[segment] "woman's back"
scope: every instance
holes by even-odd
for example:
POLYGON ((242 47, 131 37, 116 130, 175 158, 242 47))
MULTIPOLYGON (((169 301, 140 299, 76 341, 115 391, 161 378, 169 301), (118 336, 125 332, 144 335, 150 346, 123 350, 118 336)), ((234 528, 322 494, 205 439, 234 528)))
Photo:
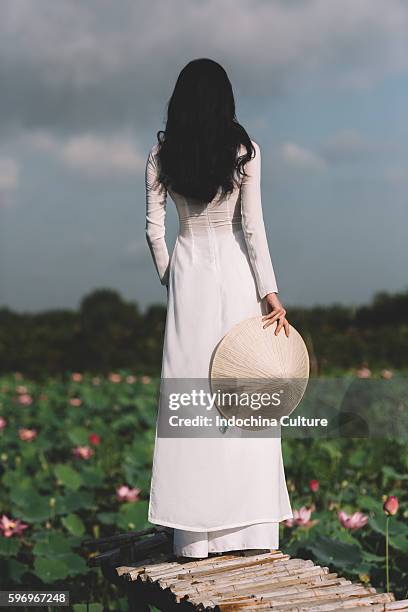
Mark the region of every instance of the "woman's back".
MULTIPOLYGON (((259 145, 252 140, 256 156, 244 166, 247 176, 241 177, 235 172, 235 177, 238 184, 228 196, 221 196, 221 190, 211 202, 206 204, 184 196, 169 189, 168 192, 176 206, 179 218, 179 234, 170 259, 165 241, 165 231, 164 227, 167 191, 163 186, 158 184, 158 161, 157 157, 158 145, 152 147, 147 161, 146 174, 147 200, 146 234, 162 284, 168 284, 170 268, 180 257, 180 250, 185 249, 185 258, 195 265, 195 272, 198 274, 200 262, 212 261, 215 274, 228 270, 232 264, 238 266, 240 259, 243 267, 248 267, 249 258, 260 299, 270 292, 277 292, 277 286, 268 246, 263 219, 260 186, 260 175, 261 165, 259 145), (242 261, 242 254, 246 254, 248 258, 242 261), (226 256, 226 261, 221 254, 221 250, 226 256)), ((243 154, 244 149, 242 145, 238 155, 243 154)))

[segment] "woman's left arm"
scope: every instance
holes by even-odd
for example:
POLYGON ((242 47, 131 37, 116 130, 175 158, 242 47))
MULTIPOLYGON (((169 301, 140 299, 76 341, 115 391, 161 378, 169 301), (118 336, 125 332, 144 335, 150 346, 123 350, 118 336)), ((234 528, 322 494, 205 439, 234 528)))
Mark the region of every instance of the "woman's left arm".
POLYGON ((166 187, 159 183, 158 178, 158 171, 156 153, 156 145, 150 151, 147 159, 145 171, 146 203, 146 237, 160 281, 164 285, 168 286, 169 266, 169 255, 165 237, 165 224, 167 193, 166 187))
POLYGON ((264 329, 276 321, 275 335, 277 335, 283 328, 287 337, 289 333, 289 324, 286 318, 286 312, 277 295, 278 291, 274 270, 269 250, 263 216, 261 196, 261 151, 259 146, 256 142, 252 141, 255 151, 255 156, 245 166, 245 174, 241 183, 241 202, 242 224, 249 255, 256 280, 259 296, 267 302, 269 313, 263 317, 264 329))

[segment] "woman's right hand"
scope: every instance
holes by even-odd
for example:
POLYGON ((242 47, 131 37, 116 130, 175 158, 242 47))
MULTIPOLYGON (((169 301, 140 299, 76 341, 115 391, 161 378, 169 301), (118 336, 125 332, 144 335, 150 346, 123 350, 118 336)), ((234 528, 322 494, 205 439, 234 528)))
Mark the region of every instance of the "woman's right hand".
POLYGON ((265 297, 270 312, 262 317, 262 321, 266 322, 263 326, 264 330, 270 325, 276 321, 278 321, 274 334, 278 335, 283 327, 288 338, 290 326, 286 318, 286 311, 279 299, 276 293, 268 293, 265 297))

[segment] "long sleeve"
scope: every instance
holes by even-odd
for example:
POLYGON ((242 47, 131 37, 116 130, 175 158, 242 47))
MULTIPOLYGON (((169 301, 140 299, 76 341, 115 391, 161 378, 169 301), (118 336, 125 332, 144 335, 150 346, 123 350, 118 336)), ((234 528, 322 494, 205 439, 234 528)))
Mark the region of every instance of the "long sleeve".
POLYGON ((168 285, 169 263, 169 255, 167 245, 165 239, 165 219, 166 211, 167 191, 165 187, 157 181, 158 174, 156 154, 154 146, 149 153, 146 164, 145 175, 146 197, 146 237, 160 281, 164 285, 168 285))
POLYGON ((242 178, 241 187, 241 203, 242 225, 252 267, 255 277, 258 291, 260 298, 264 298, 268 293, 278 292, 277 284, 269 250, 263 217, 261 198, 261 157, 260 146, 252 140, 256 153, 255 157, 245 164, 245 171, 247 175, 242 178))

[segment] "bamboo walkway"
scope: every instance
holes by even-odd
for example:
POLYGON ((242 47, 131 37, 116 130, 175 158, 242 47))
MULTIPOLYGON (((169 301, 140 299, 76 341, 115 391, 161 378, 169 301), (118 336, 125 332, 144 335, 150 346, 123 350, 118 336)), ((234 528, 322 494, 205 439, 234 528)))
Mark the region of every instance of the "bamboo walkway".
POLYGON ((164 610, 186 610, 223 612, 272 610, 290 612, 323 612, 337 610, 357 611, 364 607, 374 611, 408 610, 408 600, 396 602, 393 594, 379 593, 373 588, 349 581, 308 560, 292 558, 280 551, 258 554, 227 554, 201 560, 175 561, 174 557, 163 555, 161 559, 149 560, 134 567, 121 566, 115 569, 122 580, 138 584, 141 605, 150 603, 164 610))
POLYGON ((330 612, 335 610, 360 611, 363 607, 375 611, 408 611, 408 600, 396 601, 393 593, 378 593, 376 589, 359 583, 352 582, 309 560, 294 558, 280 551, 240 551, 215 555, 199 560, 176 558, 172 552, 172 530, 164 527, 155 527, 137 532, 131 532, 110 537, 83 541, 83 547, 96 551, 87 558, 90 566, 100 566, 106 579, 122 588, 127 593, 130 612, 149 612, 152 606, 164 612, 242 612, 269 610, 292 612, 330 612))

